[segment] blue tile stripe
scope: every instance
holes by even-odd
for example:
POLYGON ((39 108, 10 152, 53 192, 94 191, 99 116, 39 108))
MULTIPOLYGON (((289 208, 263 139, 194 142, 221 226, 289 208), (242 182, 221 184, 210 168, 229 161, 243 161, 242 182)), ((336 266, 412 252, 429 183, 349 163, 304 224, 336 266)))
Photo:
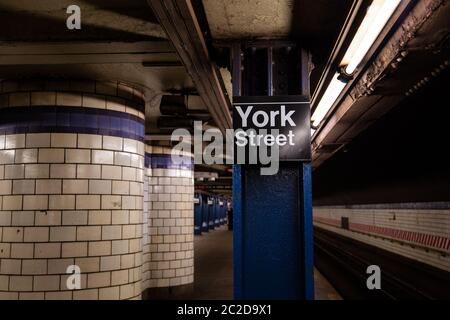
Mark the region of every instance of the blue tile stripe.
POLYGON ((5 108, 0 110, 0 134, 42 133, 78 133, 114 136, 142 141, 144 141, 145 135, 145 121, 134 115, 117 111, 102 109, 75 107, 47 106, 17 107, 5 108))
POLYGON ((155 154, 145 153, 145 167, 155 169, 155 168, 164 169, 176 169, 189 170, 193 170, 194 168, 193 158, 186 156, 182 156, 181 162, 180 164, 174 163, 171 155, 163 154, 155 154))

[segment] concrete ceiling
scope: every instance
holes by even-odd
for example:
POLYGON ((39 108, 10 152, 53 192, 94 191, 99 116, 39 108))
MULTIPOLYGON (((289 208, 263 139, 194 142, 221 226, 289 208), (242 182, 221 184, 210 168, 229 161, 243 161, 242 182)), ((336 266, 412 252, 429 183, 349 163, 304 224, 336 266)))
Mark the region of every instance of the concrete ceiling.
MULTIPOLYGON (((180 62, 178 55, 164 33, 146 0, 58 0, 0 0, 0 79, 45 77, 108 80, 116 80, 126 82, 141 88, 146 93, 148 118, 152 126, 155 118, 159 116, 159 97, 166 92, 193 91, 195 87, 190 77, 180 62), (70 30, 66 27, 67 7, 75 3, 81 8, 81 30, 70 30)), ((198 98, 194 106, 198 109, 206 109, 198 98)))
POLYGON ((293 5, 293 0, 226 0, 222 1, 212 0, 202 0, 212 36, 215 39, 230 39, 253 38, 286 38, 290 34, 292 21, 293 5))
POLYGON ((173 89, 193 88, 193 84, 182 66, 160 67, 156 66, 144 67, 142 63, 179 63, 178 56, 166 37, 164 32, 156 20, 146 0, 76 0, 81 9, 81 30, 68 30, 66 26, 66 8, 75 2, 71 0, 0 0, 0 78, 13 77, 23 77, 48 74, 54 76, 67 77, 72 76, 101 79, 115 79, 139 84, 148 89, 162 92, 173 89))
POLYGON ((184 72, 183 67, 173 68, 145 68, 139 63, 102 63, 100 64, 60 64, 38 65, 19 65, 0 66, 0 78, 26 78, 50 76, 56 78, 65 78, 107 80, 117 80, 126 82, 137 86, 150 93, 161 93, 173 89, 192 88, 193 86, 189 76, 184 72))
POLYGON ((72 77, 119 80, 139 84, 144 88, 158 92, 174 89, 192 88, 193 84, 186 72, 179 62, 178 56, 172 46, 167 40, 164 32, 156 20, 146 0, 79 0, 75 2, 71 0, 0 0, 0 78, 43 76, 72 77), (66 27, 67 7, 75 3, 81 8, 81 30, 70 30, 66 27), (167 63, 179 64, 179 66, 157 67, 167 63), (143 63, 157 64, 150 67, 144 67, 143 63))
POLYGON ((32 41, 58 41, 94 39, 135 41, 154 38, 165 38, 165 34, 157 22, 145 0, 74 0, 0 0, 0 25, 2 31, 0 37, 2 41, 17 41, 21 40, 32 41), (81 30, 74 31, 66 29, 66 20, 69 15, 66 12, 67 6, 77 4, 81 10, 81 30))
POLYGON ((311 88, 314 89, 323 71, 329 56, 353 4, 355 0, 341 0, 337 1, 325 0, 228 0, 221 1, 215 0, 202 0, 204 11, 212 39, 216 41, 231 40, 280 39, 288 39, 297 41, 312 53, 312 57, 315 67, 311 75, 311 88))

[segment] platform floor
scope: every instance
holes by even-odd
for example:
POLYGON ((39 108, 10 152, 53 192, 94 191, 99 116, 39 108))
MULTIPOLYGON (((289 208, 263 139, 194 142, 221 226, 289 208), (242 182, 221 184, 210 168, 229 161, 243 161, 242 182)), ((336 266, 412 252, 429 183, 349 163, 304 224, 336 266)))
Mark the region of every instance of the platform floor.
MULTIPOLYGON (((180 299, 191 299, 195 300, 218 299, 229 300, 233 298, 233 263, 232 240, 233 235, 231 231, 228 231, 227 226, 223 226, 215 230, 205 233, 200 236, 195 236, 195 261, 194 288, 193 292, 189 294, 179 295, 173 298, 180 299)), ((315 282, 316 292, 315 297, 319 300, 340 300, 340 297, 325 278, 315 269, 315 282)))
POLYGON ((315 290, 315 300, 342 300, 342 298, 336 291, 324 276, 316 269, 314 270, 315 290))
POLYGON ((219 228, 195 237, 194 250, 195 261, 194 264, 195 271, 194 276, 194 291, 192 299, 222 299, 227 300, 233 298, 233 261, 232 240, 233 236, 232 231, 229 231, 226 225, 219 228))

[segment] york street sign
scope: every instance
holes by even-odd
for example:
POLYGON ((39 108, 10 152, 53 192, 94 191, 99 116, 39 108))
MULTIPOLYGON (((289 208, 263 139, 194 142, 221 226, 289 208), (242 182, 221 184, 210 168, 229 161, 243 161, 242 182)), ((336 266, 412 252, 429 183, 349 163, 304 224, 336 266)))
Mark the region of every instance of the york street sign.
POLYGON ((272 149, 279 147, 279 160, 290 161, 311 161, 311 151, 310 140, 311 136, 310 119, 310 106, 309 99, 304 96, 245 96, 243 97, 233 97, 233 125, 235 132, 235 154, 244 148, 247 155, 252 152, 260 155, 260 148, 272 149))

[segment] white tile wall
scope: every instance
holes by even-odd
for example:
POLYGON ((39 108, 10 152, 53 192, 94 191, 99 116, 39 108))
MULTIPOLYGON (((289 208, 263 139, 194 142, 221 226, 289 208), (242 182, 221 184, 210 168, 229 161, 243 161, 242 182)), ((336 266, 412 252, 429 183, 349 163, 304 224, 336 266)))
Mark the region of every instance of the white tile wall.
MULTIPOLYGON (((143 178, 141 174, 143 162, 143 146, 137 147, 141 142, 132 143, 126 139, 82 134, 48 134, 0 135, 0 297, 19 299, 35 298, 42 299, 127 299, 140 297, 141 293, 143 178), (71 292, 66 289, 67 267, 74 263, 80 266, 83 274, 83 290, 71 292), (127 181, 121 180, 124 174, 127 181)), ((75 103, 76 97, 62 94, 60 99, 68 99, 66 103, 75 103)), ((35 95, 35 99, 50 99, 44 95, 35 95)), ((18 100, 26 98, 17 96, 18 100)))
POLYGON ((442 251, 436 250, 418 245, 417 244, 394 240, 387 237, 372 235, 368 233, 345 230, 338 227, 332 226, 325 220, 320 221, 320 218, 340 222, 341 217, 348 217, 350 223, 356 223, 422 233, 446 237, 450 237, 450 210, 408 209, 364 209, 333 207, 315 207, 313 211, 315 220, 314 224, 320 227, 396 253, 434 266, 450 272, 450 255, 442 251))
MULTIPOLYGON (((148 287, 181 285, 193 282, 193 172, 184 170, 147 169, 144 187, 144 144, 131 139, 85 134, 30 134, 0 136, 0 299, 138 299, 143 289, 148 287), (65 273, 67 266, 75 263, 82 268, 82 290, 67 291, 65 286, 67 277, 65 273)), ((145 119, 144 114, 133 108, 131 100, 142 103, 143 95, 137 90, 119 82, 79 81, 46 81, 42 83, 20 83, 9 81, 2 84, 0 95, 0 108, 14 106, 64 105, 108 109, 129 113, 145 119), (18 92, 21 88, 32 88, 33 92, 18 92)), ((161 147, 153 147, 153 153, 166 153, 171 151, 161 147)))
MULTIPOLYGON (((144 220, 144 237, 144 242, 148 243, 144 245, 143 282, 143 288, 164 287, 182 285, 192 283, 194 279, 193 259, 194 255, 193 236, 193 222, 194 218, 193 205, 194 187, 193 172, 188 170, 162 169, 147 169, 145 186, 147 196, 145 206, 148 210, 146 223, 144 220), (181 197, 173 197, 178 194, 181 197), (185 218, 180 219, 181 215, 185 218)), ((159 154, 170 153, 170 149, 146 146, 147 152, 156 150, 159 154)))

